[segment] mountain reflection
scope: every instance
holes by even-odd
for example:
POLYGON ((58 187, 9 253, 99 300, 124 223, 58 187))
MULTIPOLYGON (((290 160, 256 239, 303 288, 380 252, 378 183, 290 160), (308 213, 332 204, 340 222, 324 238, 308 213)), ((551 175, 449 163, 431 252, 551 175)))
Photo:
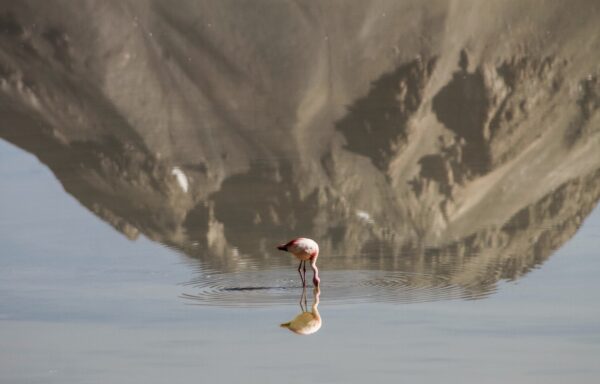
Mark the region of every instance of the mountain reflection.
MULTIPOLYGON (((398 287, 385 278, 374 280, 396 293, 397 301, 404 301, 403 289, 441 286, 438 297, 445 298, 449 286, 472 298, 487 294, 500 279, 516 279, 544 261, 577 231, 600 197, 600 136, 597 128, 600 106, 600 80, 595 68, 563 53, 518 49, 493 55, 464 41, 461 53, 442 45, 432 53, 431 46, 399 48, 404 54, 382 66, 360 62, 346 68, 347 58, 390 47, 372 47, 371 41, 385 41, 377 33, 355 36, 357 27, 344 30, 343 13, 320 9, 319 14, 338 15, 339 41, 354 42, 342 50, 333 49, 319 36, 321 25, 295 8, 289 8, 285 25, 278 20, 241 26, 249 29, 234 38, 225 31, 208 32, 198 23, 187 23, 190 15, 209 18, 216 25, 224 25, 239 9, 206 9, 201 15, 187 2, 178 11, 156 4, 139 15, 150 15, 137 21, 153 32, 152 39, 135 29, 129 32, 123 46, 119 36, 91 44, 86 37, 119 32, 102 29, 103 19, 90 26, 59 21, 60 13, 34 24, 35 7, 5 5, 0 16, 0 137, 36 155, 81 204, 132 240, 141 234, 198 260, 204 269, 223 274, 285 269, 292 262, 273 248, 280 240, 304 235, 319 241, 325 288, 328 271, 384 271, 403 278, 398 287), (281 49, 264 58, 262 35, 272 36, 281 49), (289 47, 287 42, 300 40, 302 49, 289 47)), ((105 24, 124 12, 110 5, 102 9, 105 24)), ((544 20, 529 20, 528 31, 545 35, 544 20)), ((512 23, 508 15, 498 15, 500 25, 512 23)), ((426 41, 448 41, 434 32, 426 41)), ((132 13, 144 4, 130 5, 132 13)), ((254 286, 241 280, 239 287, 254 286)))

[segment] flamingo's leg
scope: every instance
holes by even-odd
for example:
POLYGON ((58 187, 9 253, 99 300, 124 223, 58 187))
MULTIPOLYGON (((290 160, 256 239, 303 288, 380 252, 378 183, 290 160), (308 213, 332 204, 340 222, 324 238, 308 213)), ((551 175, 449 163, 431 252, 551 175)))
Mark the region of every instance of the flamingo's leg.
POLYGON ((304 261, 300 261, 299 267, 298 268, 298 272, 301 278, 303 285, 304 288, 306 285, 305 278, 305 274, 304 277, 301 271, 302 266, 304 261))
POLYGON ((307 306, 306 291, 306 287, 303 287, 303 291, 299 302, 301 309, 303 312, 307 312, 307 306))
POLYGON ((308 312, 307 302, 307 298, 306 289, 305 287, 303 291, 304 295, 304 300, 305 312, 308 312))
POLYGON ((303 263, 303 274, 304 276, 303 281, 306 282, 306 260, 304 260, 303 263))

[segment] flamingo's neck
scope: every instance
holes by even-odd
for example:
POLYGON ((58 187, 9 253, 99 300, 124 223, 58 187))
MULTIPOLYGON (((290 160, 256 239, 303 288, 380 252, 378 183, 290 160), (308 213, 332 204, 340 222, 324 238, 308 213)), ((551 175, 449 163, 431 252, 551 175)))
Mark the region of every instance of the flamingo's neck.
POLYGON ((311 268, 312 268, 314 273, 313 280, 315 287, 319 287, 318 286, 320 282, 319 273, 319 271, 316 265, 316 256, 311 262, 311 268))

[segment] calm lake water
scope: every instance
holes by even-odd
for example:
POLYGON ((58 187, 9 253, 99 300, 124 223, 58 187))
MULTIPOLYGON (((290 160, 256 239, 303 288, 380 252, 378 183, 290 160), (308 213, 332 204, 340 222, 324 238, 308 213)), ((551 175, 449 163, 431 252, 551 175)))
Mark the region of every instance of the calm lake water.
MULTIPOLYGON (((35 157, 0 140, 0 293, 0 377, 4 383, 111 383, 218 382, 293 383, 318 382, 327 383, 411 381, 421 383, 534 383, 595 383, 600 373, 600 278, 600 209, 594 209, 576 234, 544 262, 534 263, 530 271, 519 278, 501 278, 474 288, 451 277, 463 267, 458 263, 452 272, 431 274, 426 269, 392 268, 365 252, 356 267, 349 267, 342 255, 321 254, 322 284, 318 309, 322 320, 321 328, 311 336, 299 336, 278 326, 302 312, 299 302, 302 294, 295 263, 282 253, 280 263, 248 258, 246 269, 215 268, 143 236, 132 242, 80 205, 35 157)), ((307 298, 309 312, 315 296, 309 288, 307 298)))

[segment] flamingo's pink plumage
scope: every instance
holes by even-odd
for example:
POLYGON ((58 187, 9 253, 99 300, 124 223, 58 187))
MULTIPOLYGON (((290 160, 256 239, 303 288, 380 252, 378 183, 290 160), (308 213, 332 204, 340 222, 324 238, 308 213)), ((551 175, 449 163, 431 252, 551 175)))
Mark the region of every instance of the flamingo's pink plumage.
POLYGON ((306 286, 306 261, 310 260, 310 265, 314 272, 313 281, 315 287, 319 285, 320 280, 316 263, 319 253, 319 249, 318 245, 314 240, 306 238, 297 238, 278 246, 278 249, 292 253, 300 262, 298 269, 303 285, 306 286), (303 267, 303 273, 302 274, 302 266, 303 267))

